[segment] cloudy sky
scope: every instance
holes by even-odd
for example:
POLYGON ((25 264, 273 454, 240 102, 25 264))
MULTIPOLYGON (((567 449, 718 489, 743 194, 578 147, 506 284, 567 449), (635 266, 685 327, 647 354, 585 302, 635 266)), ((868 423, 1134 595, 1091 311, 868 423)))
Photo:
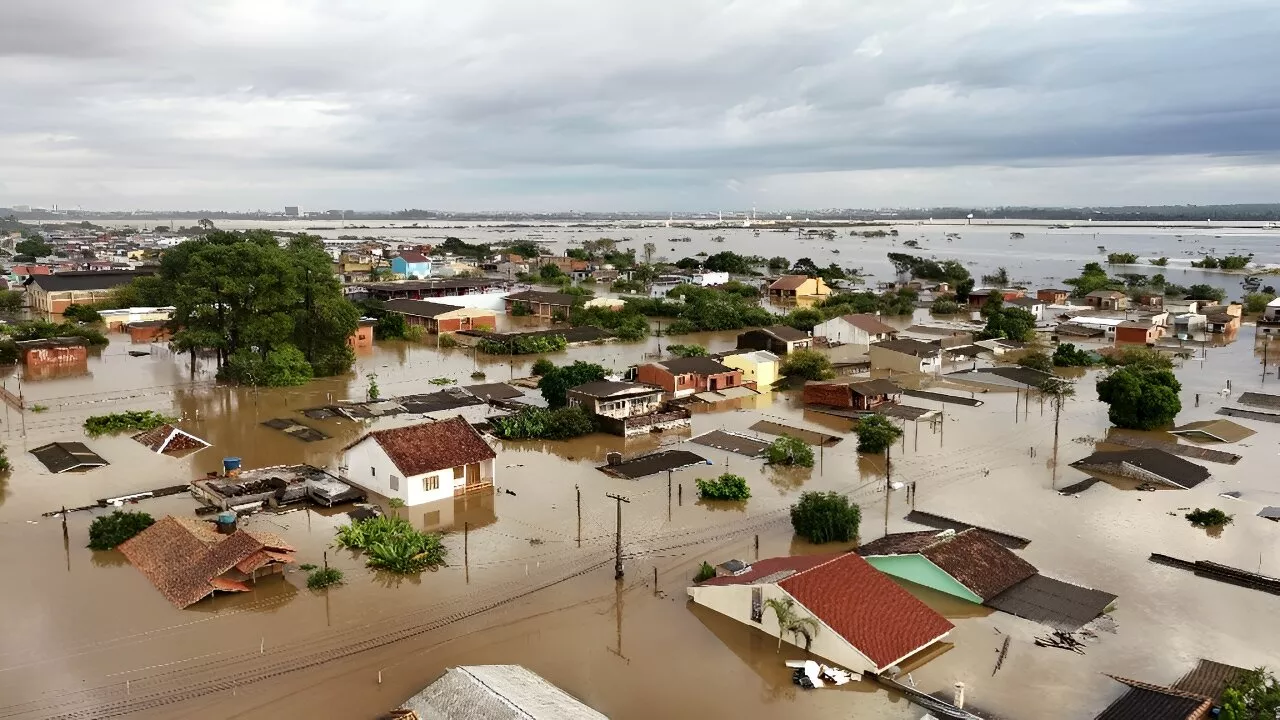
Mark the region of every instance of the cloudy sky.
POLYGON ((1270 0, 309 0, 2 0, 0 24, 0 204, 166 209, 349 208, 692 210, 945 205, 1271 202, 1280 200, 1280 2, 1270 0))

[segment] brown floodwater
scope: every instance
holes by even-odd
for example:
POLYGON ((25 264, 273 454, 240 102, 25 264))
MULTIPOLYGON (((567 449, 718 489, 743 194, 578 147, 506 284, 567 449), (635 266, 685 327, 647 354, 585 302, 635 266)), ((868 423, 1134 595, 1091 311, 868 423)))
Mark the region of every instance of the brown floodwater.
MULTIPOLYGON (((449 567, 404 579, 366 570, 357 556, 328 547, 346 510, 256 514, 243 525, 277 531, 297 547, 299 563, 328 560, 347 574, 347 585, 320 593, 307 590, 301 571, 261 581, 252 591, 176 610, 118 555, 86 550, 88 524, 99 511, 71 513, 65 542, 60 521, 39 513, 125 493, 190 481, 237 455, 247 468, 298 461, 333 467, 339 450, 369 428, 412 421, 404 416, 370 423, 308 420, 297 411, 336 399, 364 397, 366 372, 376 372, 384 396, 430 391, 439 376, 466 383, 477 368, 492 382, 526 375, 534 358, 496 358, 418 345, 385 343, 361 356, 355 374, 279 391, 218 387, 204 365, 192 379, 186 359, 161 352, 137 359, 118 335, 82 375, 23 382, 23 395, 49 410, 0 418, 14 472, 0 486, 0 564, 9 580, 0 599, 0 717, 374 717, 422 687, 448 666, 467 663, 523 663, 613 718, 690 717, 917 718, 924 712, 866 683, 806 693, 794 688, 781 661, 801 654, 732 621, 686 603, 684 589, 700 562, 755 558, 756 534, 761 556, 834 550, 794 540, 785 509, 805 489, 848 492, 863 508, 862 539, 907 529, 904 492, 885 493, 885 459, 858 456, 854 435, 823 451, 813 470, 782 470, 718 450, 685 444, 713 464, 675 471, 670 497, 665 476, 623 481, 595 470, 610 450, 636 455, 715 428, 743 432, 763 418, 844 436, 849 421, 804 410, 796 394, 780 392, 695 412, 692 432, 627 440, 599 435, 562 443, 499 443, 496 493, 398 510, 420 527, 448 531, 449 567), (145 408, 182 415, 182 427, 212 442, 213 447, 179 459, 156 456, 126 436, 87 439, 79 426, 91 414, 145 408), (83 440, 112 464, 84 474, 50 475, 26 450, 54 440, 83 440), (743 504, 700 503, 694 499, 693 479, 729 471, 746 476, 754 496, 743 504), (623 527, 627 574, 621 585, 611 578, 615 505, 605 493, 626 494, 623 527), (307 444, 260 423, 290 417, 332 436, 307 444), (583 496, 580 531, 575 486, 583 496)), ((1280 425, 1241 420, 1259 434, 1228 448, 1245 456, 1237 465, 1207 464, 1214 477, 1192 491, 1137 492, 1103 482, 1073 498, 1054 493, 1053 413, 1010 392, 978 393, 984 405, 971 408, 908 397, 906 403, 946 411, 940 423, 911 425, 891 454, 891 480, 917 483, 916 507, 1032 538, 1023 555, 1046 574, 1118 594, 1113 619, 1081 655, 1032 645, 1042 627, 913 586, 912 591, 956 622, 950 649, 911 673, 920 688, 932 693, 965 681, 970 703, 1008 717, 1091 717, 1122 690, 1101 672, 1170 683, 1202 656, 1241 666, 1279 665, 1280 599, 1147 562, 1152 551, 1280 574, 1280 526, 1254 516, 1260 506, 1280 503, 1274 472, 1280 425), (1195 506, 1224 508, 1236 517, 1217 537, 1191 527, 1180 515, 1195 506), (993 678, 994 657, 1006 634, 1013 638, 1009 658, 993 678)), ((1206 418, 1231 399, 1217 394, 1231 378, 1234 390, 1280 391, 1274 364, 1265 384, 1249 326, 1234 340, 1182 364, 1183 422, 1206 418)), ((1066 464, 1089 453, 1110 424, 1092 389, 1092 370, 1062 413, 1057 486, 1085 479, 1066 464)), ((553 355, 557 362, 584 358, 621 370, 657 348, 657 337, 643 343, 589 345, 553 355)), ((192 499, 177 495, 138 504, 154 516, 192 512, 192 499)), ((733 345, 734 332, 680 337, 719 350, 733 345)))

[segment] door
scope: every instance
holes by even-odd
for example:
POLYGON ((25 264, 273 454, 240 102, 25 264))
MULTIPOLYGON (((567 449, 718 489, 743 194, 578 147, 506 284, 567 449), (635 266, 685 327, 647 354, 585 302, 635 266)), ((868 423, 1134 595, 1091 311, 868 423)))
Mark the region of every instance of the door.
POLYGON ((466 466, 466 487, 468 491, 479 487, 481 483, 480 472, 480 463, 474 463, 466 466))

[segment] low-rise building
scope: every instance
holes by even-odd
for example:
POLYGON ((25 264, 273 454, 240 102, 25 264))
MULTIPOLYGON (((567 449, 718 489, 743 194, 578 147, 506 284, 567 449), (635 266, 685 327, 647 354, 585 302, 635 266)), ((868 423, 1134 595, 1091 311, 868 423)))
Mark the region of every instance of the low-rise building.
POLYGON ((896 339, 870 344, 868 352, 872 370, 886 370, 915 373, 934 373, 941 369, 941 355, 943 347, 940 342, 925 342, 909 339, 896 339))
POLYGON ((1071 294, 1069 290, 1047 288, 1037 290, 1036 299, 1040 300, 1047 304, 1054 305, 1062 305, 1066 303, 1071 294))
POLYGON ((602 380, 574 387, 567 391, 567 404, 581 406, 592 415, 600 428, 612 434, 628 437, 652 432, 689 427, 691 414, 687 408, 679 407, 663 412, 664 391, 661 387, 636 383, 602 380))
POLYGON ((494 311, 483 308, 475 308, 461 307, 419 300, 394 300, 385 303, 384 308, 387 312, 402 315, 405 319, 406 324, 421 327, 428 333, 448 333, 483 328, 496 329, 496 315, 494 311))
POLYGON ((780 356, 786 355, 796 350, 811 348, 813 340, 806 332, 785 325, 775 325, 770 327, 750 329, 739 334, 737 338, 737 349, 764 350, 780 356))
POLYGON ((496 291, 505 286, 505 281, 487 278, 434 278, 427 280, 416 280, 370 283, 364 284, 364 290, 369 298, 385 302, 398 299, 416 299, 483 294, 496 291))
POLYGON ((129 334, 131 344, 162 342, 170 338, 169 322, 165 320, 149 320, 128 323, 121 328, 129 334))
POLYGON ((1240 326, 1243 309, 1241 304, 1233 302, 1227 305, 1209 305, 1204 307, 1199 311, 1206 317, 1206 328, 1208 332, 1221 334, 1235 332, 1240 326))
POLYGON ((1020 308, 1027 311, 1034 317, 1037 322, 1043 321, 1045 317, 1046 304, 1037 298, 1032 298, 1020 296, 1006 301, 1007 305, 1020 308))
POLYGON ((99 314, 103 319, 108 331, 121 331, 127 324, 152 321, 168 321, 171 317, 176 308, 172 306, 164 306, 162 307, 136 307, 100 310, 99 314))
POLYGON ((395 720, 608 720, 606 716, 596 711, 531 671, 519 665, 482 665, 451 668, 424 689, 407 700, 389 717, 395 720))
POLYGON ((492 487, 495 479, 495 453, 479 433, 462 417, 372 432, 343 449, 343 478, 388 498, 398 498, 410 506, 451 498, 455 495, 492 487))
POLYGON ((672 397, 682 397, 700 392, 716 391, 743 385, 743 371, 726 365, 710 357, 690 357, 643 364, 637 368, 637 381, 660 387, 672 397))
POLYGON ((957 533, 953 530, 912 532, 891 534, 859 547, 857 552, 881 572, 978 604, 983 603, 1036 574, 1037 569, 979 529, 971 528, 957 533))
POLYGON ((347 339, 347 345, 353 349, 363 349, 372 348, 374 343, 374 328, 377 322, 375 318, 363 317, 358 320, 357 327, 347 339))
POLYGON ((1138 320, 1120 322, 1115 328, 1115 345, 1129 344, 1152 345, 1163 336, 1164 327, 1160 325, 1154 325, 1138 320))
POLYGON ((1016 288, 980 288, 970 291, 968 298, 968 305, 971 310, 979 310, 994 296, 1000 296, 1006 303, 1024 295, 1023 290, 1016 288))
POLYGON ((815 326, 812 335, 817 338, 824 338, 830 343, 863 346, 868 346, 872 343, 897 338, 899 330, 883 322, 875 315, 862 313, 837 316, 815 326))
POLYGON ((688 589, 692 601, 791 644, 804 642, 810 652, 856 673, 878 674, 898 665, 944 639, 954 627, 951 623, 854 553, 831 555, 812 555, 763 559, 749 565, 737 562, 738 570, 714 577, 688 589), (767 600, 789 601, 799 617, 813 619, 820 629, 805 641, 778 625, 778 618, 766 607, 767 600))
POLYGON ((818 405, 864 411, 871 411, 878 407, 901 400, 902 388, 887 380, 878 379, 855 381, 812 381, 805 384, 803 391, 803 400, 806 405, 818 405))
POLYGON ((1267 303, 1262 315, 1257 321, 1257 332, 1264 335, 1280 334, 1280 298, 1276 298, 1267 303))
POLYGON ((768 296, 771 301, 793 301, 801 297, 827 296, 831 294, 831 290, 822 278, 803 275, 784 275, 770 284, 768 288, 768 296))
POLYGON ((765 350, 756 350, 745 352, 730 353, 720 356, 719 361, 727 367, 738 369, 742 371, 743 384, 758 390, 765 390, 772 387, 779 380, 781 360, 777 355, 765 350))
POLYGON ((1129 306, 1129 298, 1125 293, 1114 290, 1096 290, 1087 294, 1084 299, 1089 306, 1105 310, 1126 310, 1129 306))
POLYGON ((561 315, 567 318, 573 307, 581 298, 579 296, 562 293, 530 290, 511 294, 506 297, 506 310, 507 314, 513 314, 518 306, 522 306, 527 310, 527 314, 543 318, 551 318, 557 315, 561 315))
POLYGON ((85 305, 107 300, 114 289, 128 284, 138 277, 153 275, 153 271, 123 271, 106 270, 102 271, 69 271, 43 275, 31 275, 25 283, 30 308, 35 312, 59 315, 71 304, 85 305))
POLYGON ((431 276, 433 263, 430 258, 418 251, 404 251, 391 259, 391 269, 394 274, 406 279, 423 279, 431 276))

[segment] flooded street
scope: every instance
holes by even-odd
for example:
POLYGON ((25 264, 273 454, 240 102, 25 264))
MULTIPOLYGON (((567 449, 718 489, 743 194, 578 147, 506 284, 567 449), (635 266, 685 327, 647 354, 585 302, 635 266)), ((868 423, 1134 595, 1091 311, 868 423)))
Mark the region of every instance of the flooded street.
MULTIPOLYGON (((88 524, 101 510, 71 513, 65 543, 60 521, 40 513, 141 490, 184 483, 220 468, 223 456, 241 457, 245 468, 303 462, 336 469, 338 452, 369 429, 413 422, 405 415, 370 423, 306 419, 299 410, 366 394, 365 373, 375 372, 384 397, 433 391, 433 377, 469 384, 476 368, 492 383, 527 376, 535 356, 508 358, 385 342, 362 355, 354 374, 297 388, 255 390, 217 386, 204 365, 192 379, 186 358, 162 352, 131 358, 127 338, 117 334, 82 376, 22 383, 22 394, 44 412, 8 410, 0 430, 15 470, 0 490, 0 562, 9 581, 0 599, 0 717, 374 717, 423 687, 448 666, 469 663, 522 663, 613 718, 686 717, 918 718, 923 711, 864 682, 826 691, 799 692, 782 662, 801 653, 686 601, 684 591, 701 561, 754 560, 757 534, 761 556, 839 550, 793 540, 786 509, 804 490, 838 490, 862 505, 862 542, 909 528, 904 492, 885 493, 885 458, 859 457, 849 421, 804 410, 797 393, 777 392, 694 412, 692 432, 628 439, 599 434, 567 442, 498 442, 497 492, 397 510, 421 528, 448 530, 449 567, 402 579, 366 570, 361 559, 329 547, 346 509, 259 513, 241 525, 276 532, 298 548, 298 563, 328 561, 346 573, 347 584, 324 593, 307 590, 302 571, 261 580, 252 592, 175 609, 117 553, 86 550, 88 524), (743 433, 761 418, 840 435, 812 470, 774 470, 758 460, 686 443, 713 464, 674 471, 670 497, 666 476, 621 480, 597 471, 608 451, 636 455, 717 428, 743 433), (183 417, 180 426, 214 445, 179 460, 153 454, 126 435, 86 439, 80 425, 91 414, 150 408, 183 417), (26 451, 55 440, 83 440, 111 464, 89 473, 52 475, 26 451), (754 495, 744 503, 701 503, 694 498, 693 480, 729 471, 746 476, 754 495), (623 531, 627 575, 620 585, 612 580, 615 505, 605 493, 625 494, 623 531), (298 420, 331 437, 309 444, 260 423, 277 417, 298 420), (580 530, 575 486, 583 497, 580 530)), ((1214 476, 1191 491, 1138 492, 1100 483, 1072 498, 1053 492, 1053 412, 1033 397, 1029 409, 1013 392, 986 392, 978 408, 908 397, 907 404, 944 410, 944 422, 911 425, 891 453, 892 481, 917 483, 916 508, 1031 538, 1022 555, 1047 575, 1117 594, 1113 633, 1101 630, 1082 655, 1031 645, 1044 627, 913 586, 909 589, 955 622, 949 651, 910 672, 921 690, 946 691, 963 680, 972 705, 1013 719, 1090 717, 1121 693, 1104 672, 1156 682, 1171 681, 1202 656, 1243 667, 1280 664, 1280 649, 1263 639, 1280 636, 1280 599, 1146 561, 1152 551, 1280 575, 1280 526, 1254 516, 1261 505, 1280 504, 1280 483, 1271 467, 1280 448, 1280 425, 1241 419, 1257 435, 1223 449, 1245 456, 1237 465, 1205 463, 1214 476), (1180 515, 1196 506, 1234 512, 1236 521, 1216 537, 1190 526, 1180 515), (993 678, 992 666, 1005 633, 1013 638, 1008 660, 993 678)), ((1184 363, 1181 422, 1212 418, 1228 378, 1236 395, 1246 390, 1280 391, 1274 365, 1264 384, 1250 325, 1233 342, 1184 363)), ((1067 464, 1090 453, 1110 426, 1089 372, 1062 411, 1058 488, 1086 478, 1067 464)), ((557 363, 583 359, 621 370, 670 339, 650 338, 642 343, 589 345, 549 356, 557 363)), ((154 516, 193 513, 195 501, 182 494, 137 505, 154 516)), ((734 345, 731 332, 679 337, 718 350, 734 345)), ((970 392, 972 388, 941 382, 944 392, 970 392)))

